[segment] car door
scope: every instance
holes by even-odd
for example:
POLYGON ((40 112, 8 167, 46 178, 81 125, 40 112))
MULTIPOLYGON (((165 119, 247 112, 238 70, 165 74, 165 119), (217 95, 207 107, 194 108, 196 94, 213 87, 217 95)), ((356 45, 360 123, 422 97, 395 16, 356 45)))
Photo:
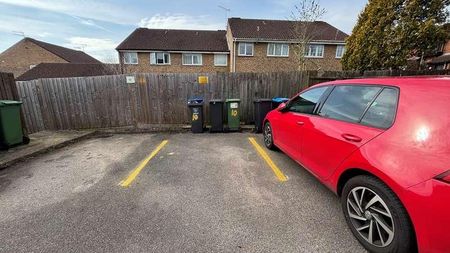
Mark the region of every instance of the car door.
POLYGON ((274 134, 278 134, 278 146, 293 159, 299 161, 300 157, 301 148, 300 144, 302 136, 301 129, 305 119, 305 115, 312 114, 317 107, 318 103, 322 97, 329 88, 329 86, 321 86, 306 90, 290 100, 284 109, 280 113, 278 122, 276 126, 276 131, 274 128, 274 134))
MULTIPOLYGON (((372 116, 363 120, 365 115, 370 115, 371 105, 376 104, 375 100, 384 98, 393 89, 387 89, 381 86, 361 85, 337 85, 332 91, 324 102, 320 104, 317 116, 309 116, 303 126, 301 163, 320 178, 327 179, 343 160, 360 147, 384 131, 383 129, 366 122, 373 122, 372 116)), ((387 121, 393 119, 387 117, 387 121)))

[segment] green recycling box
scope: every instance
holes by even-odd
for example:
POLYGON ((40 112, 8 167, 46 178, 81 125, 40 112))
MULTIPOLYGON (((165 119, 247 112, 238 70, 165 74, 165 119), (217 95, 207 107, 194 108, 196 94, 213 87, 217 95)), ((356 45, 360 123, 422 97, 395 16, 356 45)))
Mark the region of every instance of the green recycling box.
POLYGON ((0 140, 2 145, 8 147, 18 144, 21 144, 23 141, 23 135, 21 122, 20 111, 21 106, 22 102, 18 101, 4 100, 0 100, 0 140))
POLYGON ((227 117, 228 121, 227 122, 228 126, 228 130, 233 131, 239 131, 240 129, 240 99, 228 99, 226 100, 227 112, 227 117))

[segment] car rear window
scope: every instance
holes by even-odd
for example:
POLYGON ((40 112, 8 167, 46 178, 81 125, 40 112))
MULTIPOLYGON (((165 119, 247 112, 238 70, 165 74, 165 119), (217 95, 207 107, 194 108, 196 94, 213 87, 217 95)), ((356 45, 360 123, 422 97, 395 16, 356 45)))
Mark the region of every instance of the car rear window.
POLYGON ((358 123, 369 105, 380 91, 383 87, 358 85, 340 85, 335 87, 325 102, 319 113, 320 116, 354 123, 358 123))
POLYGON ((367 111, 364 115, 361 121, 361 124, 385 129, 389 128, 393 123, 395 117, 397 105, 398 97, 398 90, 393 88, 384 88, 382 92, 378 96, 374 102, 372 103, 367 111))

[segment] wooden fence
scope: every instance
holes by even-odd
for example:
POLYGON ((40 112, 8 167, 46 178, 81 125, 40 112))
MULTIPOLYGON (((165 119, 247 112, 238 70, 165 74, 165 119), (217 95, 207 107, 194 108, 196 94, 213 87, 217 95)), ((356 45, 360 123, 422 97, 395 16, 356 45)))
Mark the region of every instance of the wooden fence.
MULTIPOLYGON (((254 100, 258 98, 271 98, 276 96, 290 97, 302 89, 319 82, 345 78, 355 78, 363 76, 396 75, 402 75, 406 72, 385 71, 381 72, 367 72, 362 74, 358 72, 325 72, 309 71, 307 72, 261 73, 215 73, 205 74, 209 80, 208 84, 198 84, 198 77, 202 74, 134 74, 135 83, 127 83, 127 75, 67 78, 41 79, 23 82, 17 82, 19 96, 23 103, 23 111, 26 124, 29 132, 35 132, 43 130, 56 130, 121 127, 126 126, 142 127, 146 125, 175 124, 184 124, 189 123, 189 115, 186 103, 189 97, 202 97, 206 100, 205 119, 209 118, 209 109, 208 100, 215 99, 237 98, 241 99, 241 121, 248 123, 253 122, 254 100)), ((407 75, 420 74, 449 74, 448 70, 435 72, 408 72, 407 75)))
POLYGON ((16 83, 22 100, 25 119, 29 132, 35 132, 45 130, 100 128, 165 124, 185 124, 189 122, 189 115, 186 103, 189 97, 203 97, 206 103, 205 116, 209 113, 208 100, 215 99, 237 98, 241 99, 241 121, 248 123, 253 122, 254 99, 261 98, 271 98, 275 96, 289 97, 309 85, 309 73, 292 72, 294 73, 221 73, 205 74, 209 80, 208 84, 201 84, 197 82, 199 74, 135 74, 135 83, 127 83, 127 75, 67 78, 42 79, 16 83))
POLYGON ((18 94, 13 74, 11 73, 0 72, 0 99, 3 100, 18 100, 19 98, 19 94, 18 94))

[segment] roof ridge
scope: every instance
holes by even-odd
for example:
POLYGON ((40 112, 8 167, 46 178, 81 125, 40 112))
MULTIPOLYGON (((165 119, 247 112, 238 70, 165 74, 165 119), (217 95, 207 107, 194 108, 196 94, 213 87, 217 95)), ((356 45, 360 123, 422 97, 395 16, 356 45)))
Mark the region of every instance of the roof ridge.
POLYGON ((292 22, 320 22, 329 24, 329 23, 323 20, 307 21, 301 21, 286 19, 270 19, 252 18, 244 18, 236 17, 227 18, 230 20, 230 19, 239 20, 243 20, 260 21, 269 21, 292 22))
POLYGON ((25 37, 24 40, 27 40, 33 43, 47 51, 69 62, 69 63, 74 60, 72 59, 71 59, 65 55, 52 49, 52 47, 56 48, 57 49, 72 52, 81 55, 83 55, 83 57, 88 57, 91 59, 89 60, 94 60, 100 62, 91 56, 87 54, 83 51, 69 48, 54 44, 42 41, 29 37, 25 37))
POLYGON ((212 30, 194 29, 170 29, 154 28, 140 27, 135 30, 137 30, 141 29, 159 31, 186 31, 203 32, 226 32, 226 30, 212 30))
MULTIPOLYGON (((26 37, 25 39, 29 39, 30 41, 35 42, 41 43, 45 45, 48 45, 61 48, 68 50, 74 51, 82 53, 84 53, 83 51, 79 50, 77 50, 69 48, 54 44, 43 41, 38 40, 30 37, 26 37)), ((44 48, 45 49, 47 50, 48 49, 44 48)), ((49 51, 51 52, 52 51, 48 50, 49 51)))

